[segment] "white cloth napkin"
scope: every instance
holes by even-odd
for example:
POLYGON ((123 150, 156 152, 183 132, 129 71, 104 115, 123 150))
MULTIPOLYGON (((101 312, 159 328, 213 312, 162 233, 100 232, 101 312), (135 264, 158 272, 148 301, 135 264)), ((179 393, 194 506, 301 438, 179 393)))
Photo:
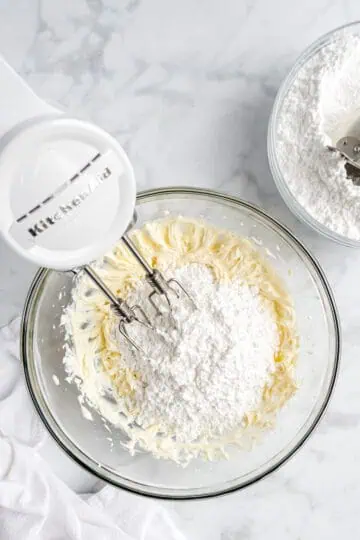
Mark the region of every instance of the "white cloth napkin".
POLYGON ((91 495, 84 500, 57 478, 37 451, 48 435, 35 411, 25 386, 23 372, 18 353, 19 321, 15 320, 8 327, 0 328, 0 540, 61 540, 65 539, 80 540, 186 540, 183 535, 174 524, 169 514, 160 504, 141 497, 135 497, 119 489, 108 486, 95 495, 91 495))

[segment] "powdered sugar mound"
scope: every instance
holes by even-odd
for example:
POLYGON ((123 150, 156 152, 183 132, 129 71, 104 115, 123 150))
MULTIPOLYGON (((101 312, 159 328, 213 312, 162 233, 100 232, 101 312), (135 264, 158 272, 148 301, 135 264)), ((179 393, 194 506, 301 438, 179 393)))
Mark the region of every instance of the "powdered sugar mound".
MULTIPOLYGON (((158 431, 175 437, 177 441, 189 443, 200 438, 212 438, 241 425, 244 414, 256 409, 261 401, 263 388, 269 380, 274 367, 274 358, 278 345, 278 332, 274 314, 259 294, 258 290, 240 282, 216 283, 211 272, 207 267, 192 263, 171 272, 191 294, 198 306, 195 311, 184 297, 173 302, 173 314, 176 325, 171 324, 169 317, 164 317, 158 323, 158 333, 143 328, 133 336, 144 352, 135 355, 121 343, 125 363, 132 369, 141 374, 143 385, 137 385, 135 399, 137 412, 136 423, 144 428, 155 426, 158 431)), ((148 305, 145 301, 148 291, 146 283, 141 281, 129 300, 131 304, 148 305)))
POLYGON ((358 76, 360 69, 360 38, 346 31, 335 36, 334 41, 322 48, 298 71, 281 109, 277 129, 276 152, 281 170, 292 193, 298 201, 312 217, 330 229, 342 235, 360 241, 360 187, 355 185, 347 176, 344 159, 337 153, 329 150, 327 146, 335 146, 339 139, 350 134, 360 138, 360 86, 358 76))

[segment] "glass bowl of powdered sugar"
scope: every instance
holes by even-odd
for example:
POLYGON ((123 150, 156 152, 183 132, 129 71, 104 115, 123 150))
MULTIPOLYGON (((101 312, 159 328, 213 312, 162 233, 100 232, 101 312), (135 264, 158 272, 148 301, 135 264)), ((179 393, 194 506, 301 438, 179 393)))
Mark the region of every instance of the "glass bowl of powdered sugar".
POLYGON ((165 310, 155 316, 147 299, 148 285, 131 255, 121 243, 96 264, 96 269, 114 293, 142 306, 152 320, 155 330, 139 325, 134 338, 142 350, 135 350, 119 335, 116 315, 98 289, 83 276, 46 270, 39 270, 30 289, 23 316, 21 349, 28 386, 35 405, 49 432, 70 457, 104 481, 141 494, 172 499, 186 499, 214 496, 245 487, 275 470, 298 450, 320 420, 332 392, 338 368, 340 344, 338 315, 329 286, 318 264, 307 250, 287 229, 255 207, 238 199, 212 192, 187 188, 170 188, 146 192, 138 195, 137 208, 138 220, 131 233, 133 240, 151 265, 180 281, 194 300, 196 307, 184 296, 172 297, 172 318, 165 310))
POLYGON ((349 165, 344 157, 334 149, 341 138, 350 136, 360 140, 360 85, 358 75, 360 68, 360 23, 352 23, 328 33, 313 44, 301 55, 282 84, 277 96, 270 119, 268 134, 268 152, 270 167, 276 184, 285 202, 296 216, 325 236, 340 243, 353 247, 360 247, 360 169, 349 165))

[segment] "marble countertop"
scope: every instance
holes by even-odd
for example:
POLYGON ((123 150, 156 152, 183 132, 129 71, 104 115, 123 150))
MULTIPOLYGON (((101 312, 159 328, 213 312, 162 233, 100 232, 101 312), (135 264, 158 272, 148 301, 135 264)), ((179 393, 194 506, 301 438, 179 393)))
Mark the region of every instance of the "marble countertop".
MULTIPOLYGON (((360 525, 360 381, 359 283, 360 253, 328 242, 294 219, 280 198, 269 171, 266 152, 266 133, 269 114, 280 82, 300 52, 320 35, 337 26, 360 18, 360 3, 355 0, 303 0, 297 3, 286 0, 62 0, 3 0, 0 4, 0 51, 42 97, 77 115, 97 123, 115 136, 125 148, 134 166, 139 188, 182 184, 219 189, 256 203, 289 226, 319 259, 334 291, 342 321, 343 351, 340 377, 328 411, 316 432, 298 454, 280 470, 261 482, 241 492, 213 500, 195 502, 167 503, 175 509, 180 524, 189 537, 204 540, 258 540, 268 537, 281 540, 352 538, 360 525)), ((35 268, 19 259, 0 241, 0 326, 19 314, 35 268)), ((43 451, 57 473, 79 492, 96 488, 96 480, 73 464, 50 442, 43 451)))

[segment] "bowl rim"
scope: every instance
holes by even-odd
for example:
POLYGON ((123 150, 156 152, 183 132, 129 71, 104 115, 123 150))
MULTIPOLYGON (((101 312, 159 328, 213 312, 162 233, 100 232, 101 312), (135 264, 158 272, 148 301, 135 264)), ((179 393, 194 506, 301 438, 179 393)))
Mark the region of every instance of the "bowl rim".
POLYGON ((349 23, 347 23, 327 32, 308 45, 296 59, 292 66, 283 79, 278 89, 268 122, 267 137, 267 153, 270 170, 276 186, 285 203, 297 218, 304 223, 323 236, 339 244, 354 248, 360 248, 360 240, 355 240, 331 230, 313 217, 298 201, 289 188, 279 164, 276 151, 276 129, 281 109, 285 98, 299 70, 318 52, 326 45, 330 43, 335 34, 339 33, 360 25, 360 19, 349 23))
POLYGON ((65 453, 79 465, 99 479, 114 486, 135 494, 157 499, 168 500, 188 500, 205 499, 225 495, 245 488, 259 481, 278 469, 294 456, 314 431, 326 410, 333 392, 338 375, 341 352, 341 332, 340 319, 333 293, 326 277, 319 263, 300 240, 284 225, 257 206, 236 197, 214 190, 178 186, 180 187, 158 188, 145 190, 138 193, 137 202, 149 200, 164 195, 197 195, 214 200, 240 206, 254 212, 274 226, 291 239, 312 265, 320 281, 325 295, 327 299, 330 313, 334 326, 334 348, 335 354, 330 379, 321 405, 306 431, 293 447, 277 461, 249 479, 227 487, 204 493, 198 492, 190 494, 182 493, 178 488, 178 493, 156 493, 157 488, 152 488, 154 492, 143 490, 135 480, 116 481, 105 475, 101 467, 97 466, 95 461, 83 452, 59 429, 63 436, 63 440, 52 425, 51 415, 46 412, 47 406, 41 394, 37 397, 30 371, 30 363, 26 353, 28 336, 32 330, 29 326, 29 316, 40 287, 46 275, 53 270, 42 268, 37 271, 31 284, 26 298, 22 316, 20 334, 20 355, 23 366, 27 388, 33 403, 41 419, 52 438, 65 453), (78 450, 78 454, 66 445, 65 440, 69 441, 78 450), (45 411, 39 402, 41 398, 45 405, 45 411), (93 467, 87 462, 93 462, 93 467))

